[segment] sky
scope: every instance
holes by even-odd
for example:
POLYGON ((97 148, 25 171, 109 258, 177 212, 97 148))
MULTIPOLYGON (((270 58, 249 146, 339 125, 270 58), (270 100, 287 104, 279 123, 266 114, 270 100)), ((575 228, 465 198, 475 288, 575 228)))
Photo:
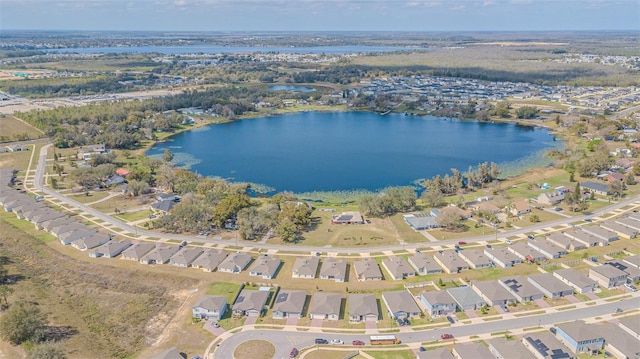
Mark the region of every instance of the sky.
POLYGON ((560 31, 583 30, 640 30, 640 0, 0 0, 0 30, 74 30, 199 31, 560 31))

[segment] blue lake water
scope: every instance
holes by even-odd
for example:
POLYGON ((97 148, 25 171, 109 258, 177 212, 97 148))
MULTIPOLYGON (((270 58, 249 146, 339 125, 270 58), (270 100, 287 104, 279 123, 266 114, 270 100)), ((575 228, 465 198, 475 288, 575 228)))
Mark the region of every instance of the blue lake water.
POLYGON ((250 46, 244 47, 209 45, 187 45, 185 46, 152 46, 110 47, 70 48, 50 49, 49 52, 86 54, 95 53, 151 53, 174 54, 184 54, 201 53, 205 54, 236 53, 272 52, 293 54, 297 53, 330 54, 340 54, 366 52, 382 52, 397 51, 420 50, 428 50, 424 48, 380 46, 360 46, 356 45, 348 46, 328 46, 306 47, 270 47, 250 46))
POLYGON ((295 192, 365 189, 376 190, 389 186, 408 185, 417 179, 447 174, 452 167, 463 171, 482 162, 495 162, 509 170, 522 170, 532 166, 549 164, 542 156, 544 151, 562 146, 546 129, 510 124, 484 123, 426 116, 422 117, 391 114, 384 116, 367 112, 303 112, 214 125, 178 134, 166 142, 158 144, 146 153, 151 156, 160 156, 169 147, 175 155, 174 161, 202 175, 217 176, 231 180, 263 184, 280 191, 287 190, 295 192))
POLYGON ((298 92, 312 92, 317 91, 313 88, 301 86, 283 85, 275 85, 268 88, 269 90, 276 91, 298 92))

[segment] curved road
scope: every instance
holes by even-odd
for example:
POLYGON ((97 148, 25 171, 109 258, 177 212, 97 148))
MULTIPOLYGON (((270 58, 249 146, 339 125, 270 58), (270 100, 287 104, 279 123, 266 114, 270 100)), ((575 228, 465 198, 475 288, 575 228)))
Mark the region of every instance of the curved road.
MULTIPOLYGON (((53 145, 49 144, 41 148, 34 181, 36 189, 96 217, 113 226, 129 233, 153 237, 161 236, 163 238, 180 241, 193 241, 226 245, 232 245, 230 240, 207 238, 149 231, 134 227, 55 191, 43 185, 46 163, 47 150, 53 145)), ((414 244, 398 245, 379 247, 355 248, 342 247, 333 249, 323 247, 288 245, 281 245, 250 242, 249 246, 253 248, 278 250, 282 249, 314 252, 319 250, 323 252, 336 253, 366 253, 397 250, 401 248, 412 250, 418 248, 456 244, 459 239, 414 244)), ((605 207, 590 214, 566 218, 500 233, 500 237, 529 233, 536 230, 578 221, 587 217, 598 216, 640 200, 640 194, 605 207)), ((495 239, 495 234, 469 238, 464 238, 465 242, 469 243, 489 241, 495 239)))
MULTIPOLYGON (((549 325, 557 323, 593 317, 613 313, 614 308, 618 307, 626 311, 640 307, 640 297, 636 296, 632 298, 583 308, 503 320, 495 320, 476 324, 462 325, 455 325, 450 327, 417 331, 393 333, 405 344, 414 344, 418 346, 423 342, 429 342, 440 338, 440 335, 446 333, 451 334, 456 338, 465 337, 518 329, 549 325)), ((248 340, 261 339, 269 341, 276 347, 274 358, 288 358, 290 351, 292 347, 303 348, 314 345, 314 338, 341 339, 348 345, 354 340, 360 340, 368 344, 370 335, 354 334, 339 334, 311 332, 302 332, 294 330, 252 330, 237 333, 225 340, 215 349, 214 358, 219 359, 233 358, 233 352, 238 345, 248 340)))

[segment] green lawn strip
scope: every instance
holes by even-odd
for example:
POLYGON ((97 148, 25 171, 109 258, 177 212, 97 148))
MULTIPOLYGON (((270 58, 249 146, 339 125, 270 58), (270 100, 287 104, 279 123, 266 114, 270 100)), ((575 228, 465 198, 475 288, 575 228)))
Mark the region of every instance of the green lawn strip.
POLYGON ((2 211, 0 215, 0 219, 9 225, 17 229, 27 233, 32 236, 45 243, 57 240, 56 237, 44 231, 37 230, 31 223, 25 220, 18 219, 18 218, 12 215, 12 213, 2 211))
POLYGON ((375 351, 369 350, 365 352, 367 355, 376 359, 411 359, 415 358, 415 353, 410 350, 395 350, 391 351, 389 350, 379 351, 375 351))
POLYGON ((114 216, 115 217, 124 221, 129 222, 136 221, 148 218, 149 216, 152 212, 151 210, 145 209, 146 210, 141 210, 139 211, 122 213, 114 216))
POLYGON ((208 295, 219 295, 227 297, 227 303, 233 303, 233 302, 241 287, 241 284, 236 283, 222 282, 214 282, 209 288, 206 293, 208 295))
POLYGON ((498 317, 494 317, 484 318, 483 321, 492 321, 504 319, 502 318, 504 317, 500 316, 498 317))

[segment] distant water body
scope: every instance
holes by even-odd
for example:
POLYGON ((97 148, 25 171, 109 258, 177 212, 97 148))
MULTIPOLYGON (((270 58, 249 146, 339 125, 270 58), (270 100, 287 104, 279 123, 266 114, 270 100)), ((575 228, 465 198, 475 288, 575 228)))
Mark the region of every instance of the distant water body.
POLYGON ((151 156, 161 156, 165 149, 171 149, 175 155, 174 161, 202 175, 223 177, 230 180, 263 184, 280 191, 306 192, 365 189, 374 191, 388 186, 409 185, 417 179, 450 173, 451 167, 463 171, 482 162, 495 162, 508 171, 522 171, 534 166, 544 166, 550 162, 543 157, 544 151, 564 146, 544 129, 513 124, 483 123, 427 116, 419 117, 391 114, 384 116, 367 112, 302 112, 214 125, 178 134, 166 142, 157 144, 146 153, 151 156))
POLYGON ((297 92, 312 92, 317 91, 313 88, 301 86, 283 85, 275 85, 268 88, 269 90, 276 91, 297 92))
POLYGON ((398 51, 421 50, 428 50, 424 48, 400 47, 374 46, 329 46, 307 47, 262 47, 256 46, 242 47, 207 45, 199 46, 143 46, 121 47, 100 47, 78 48, 65 48, 48 50, 49 52, 68 53, 90 54, 95 53, 107 53, 111 54, 126 53, 155 53, 168 54, 186 54, 201 53, 205 54, 236 53, 273 52, 295 54, 306 54, 310 53, 317 54, 340 54, 366 52, 381 52, 398 51))

